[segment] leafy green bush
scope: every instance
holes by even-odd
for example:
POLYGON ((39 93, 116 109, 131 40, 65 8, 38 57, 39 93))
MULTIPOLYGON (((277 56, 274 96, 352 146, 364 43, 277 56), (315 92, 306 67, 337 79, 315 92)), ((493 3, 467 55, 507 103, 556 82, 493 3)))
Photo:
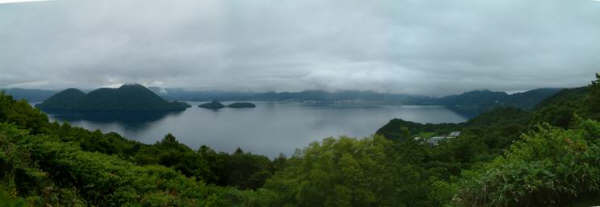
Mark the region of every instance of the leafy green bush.
POLYGON ((14 124, 20 128, 29 130, 33 133, 39 133, 44 132, 48 124, 48 120, 47 116, 40 111, 31 107, 27 102, 23 100, 19 101, 15 101, 11 96, 7 96, 2 92, 0 90, 0 122, 8 122, 14 124))
POLYGON ((464 175, 465 179, 461 184, 462 188, 457 197, 457 202, 467 206, 557 206, 564 205, 582 195, 600 192, 600 148, 599 144, 600 134, 600 124, 594 120, 581 121, 575 129, 566 130, 548 125, 542 125, 535 131, 524 135, 520 141, 512 145, 507 153, 480 169, 473 171, 466 171, 464 175))
POLYGON ((0 207, 24 207, 26 203, 25 202, 23 199, 19 198, 11 198, 11 196, 5 191, 1 189, 0 190, 0 207))
POLYGON ((44 135, 29 135, 26 131, 20 130, 9 124, 0 123, 0 163, 2 167, 2 181, 18 195, 26 197, 29 203, 37 205, 51 204, 55 202, 60 202, 68 206, 94 205, 99 206, 119 206, 133 204, 142 204, 146 206, 200 206, 205 204, 209 198, 217 198, 221 202, 228 202, 219 187, 205 186, 203 182, 188 178, 169 168, 154 165, 144 166, 138 166, 130 162, 122 160, 115 156, 111 156, 100 153, 83 151, 76 143, 60 141, 58 138, 44 135))
POLYGON ((367 138, 359 140, 343 137, 338 139, 328 138, 319 143, 315 142, 291 158, 289 167, 278 173, 264 185, 266 189, 278 193, 272 206, 381 206, 392 205, 394 200, 394 186, 392 169, 385 152, 386 146, 392 146, 391 142, 381 137, 367 138))

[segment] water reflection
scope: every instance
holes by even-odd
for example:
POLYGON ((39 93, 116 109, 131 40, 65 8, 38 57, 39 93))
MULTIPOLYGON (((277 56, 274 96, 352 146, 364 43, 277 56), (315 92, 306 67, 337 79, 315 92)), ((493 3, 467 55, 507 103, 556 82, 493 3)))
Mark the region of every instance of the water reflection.
POLYGON ((71 112, 47 111, 47 113, 51 114, 51 118, 64 122, 75 123, 88 122, 100 125, 107 124, 117 124, 121 126, 126 130, 139 131, 151 126, 151 123, 158 121, 168 116, 176 116, 184 112, 181 111, 167 112, 71 112))
POLYGON ((68 121, 73 125, 92 130, 99 129, 104 132, 117 132, 125 137, 145 143, 151 144, 161 139, 168 133, 175 135, 179 141, 194 149, 206 145, 219 151, 232 152, 238 147, 250 152, 274 157, 281 153, 290 155, 298 148, 302 148, 314 141, 319 141, 326 137, 335 137, 345 135, 353 137, 360 137, 369 136, 390 120, 396 118, 423 123, 463 122, 466 118, 443 107, 435 106, 362 105, 334 104, 313 104, 266 102, 255 102, 257 108, 224 108, 217 111, 196 107, 200 102, 189 102, 194 106, 183 112, 169 113, 117 113, 51 114, 50 119, 61 121, 68 121))

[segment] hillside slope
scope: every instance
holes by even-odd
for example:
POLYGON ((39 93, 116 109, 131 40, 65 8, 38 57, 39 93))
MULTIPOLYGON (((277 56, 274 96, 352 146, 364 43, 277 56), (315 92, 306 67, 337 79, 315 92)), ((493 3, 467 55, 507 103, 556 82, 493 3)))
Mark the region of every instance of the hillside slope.
POLYGON ((600 175, 600 166, 600 125, 598 121, 600 117, 600 76, 590 86, 572 89, 565 89, 542 101, 530 111, 526 111, 514 108, 500 107, 480 115, 463 124, 457 125, 452 129, 463 132, 457 137, 447 137, 434 146, 426 144, 426 140, 413 140, 414 135, 429 134, 444 136, 448 133, 447 125, 426 125, 398 120, 392 120, 376 132, 392 140, 400 140, 398 150, 411 152, 405 156, 420 157, 418 161, 411 163, 424 174, 428 174, 429 178, 417 177, 419 183, 429 183, 432 187, 421 187, 432 192, 433 198, 423 199, 427 201, 439 201, 436 205, 467 206, 580 206, 600 204, 600 175))
POLYGON ((518 108, 524 110, 531 110, 539 103, 547 98, 552 96, 560 91, 561 89, 544 88, 542 89, 536 89, 524 92, 512 94, 509 94, 505 92, 495 92, 487 90, 472 91, 457 95, 453 95, 440 98, 433 101, 433 104, 443 105, 468 117, 472 118, 482 113, 497 107, 509 107, 518 108))

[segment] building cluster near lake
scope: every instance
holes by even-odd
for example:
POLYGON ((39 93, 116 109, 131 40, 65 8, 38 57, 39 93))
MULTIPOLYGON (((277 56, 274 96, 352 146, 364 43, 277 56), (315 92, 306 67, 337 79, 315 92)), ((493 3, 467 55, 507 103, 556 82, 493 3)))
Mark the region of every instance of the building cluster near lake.
POLYGON ((454 131, 445 136, 434 136, 429 138, 415 137, 414 139, 418 141, 421 140, 423 140, 429 144, 433 146, 437 146, 439 143, 440 142, 444 140, 456 138, 456 137, 460 136, 461 132, 462 131, 454 131))

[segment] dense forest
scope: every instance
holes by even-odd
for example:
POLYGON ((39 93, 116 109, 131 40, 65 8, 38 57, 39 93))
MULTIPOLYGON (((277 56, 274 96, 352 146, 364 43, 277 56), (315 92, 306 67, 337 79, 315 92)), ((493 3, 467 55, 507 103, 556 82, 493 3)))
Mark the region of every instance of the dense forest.
POLYGON ((281 156, 275 159, 238 150, 233 153, 216 152, 206 145, 193 150, 178 142, 176 137, 168 134, 160 141, 150 145, 128 140, 115 133, 105 133, 49 122, 47 116, 24 101, 18 101, 7 95, 0 95, 0 202, 12 206, 289 206, 587 206, 600 204, 600 90, 600 76, 587 87, 562 90, 529 110, 518 109, 504 106, 490 110, 462 124, 421 124, 393 119, 373 136, 364 138, 328 138, 305 147, 290 157, 281 156), (427 142, 430 137, 446 135, 459 130, 460 135, 442 140, 434 145, 427 142))

